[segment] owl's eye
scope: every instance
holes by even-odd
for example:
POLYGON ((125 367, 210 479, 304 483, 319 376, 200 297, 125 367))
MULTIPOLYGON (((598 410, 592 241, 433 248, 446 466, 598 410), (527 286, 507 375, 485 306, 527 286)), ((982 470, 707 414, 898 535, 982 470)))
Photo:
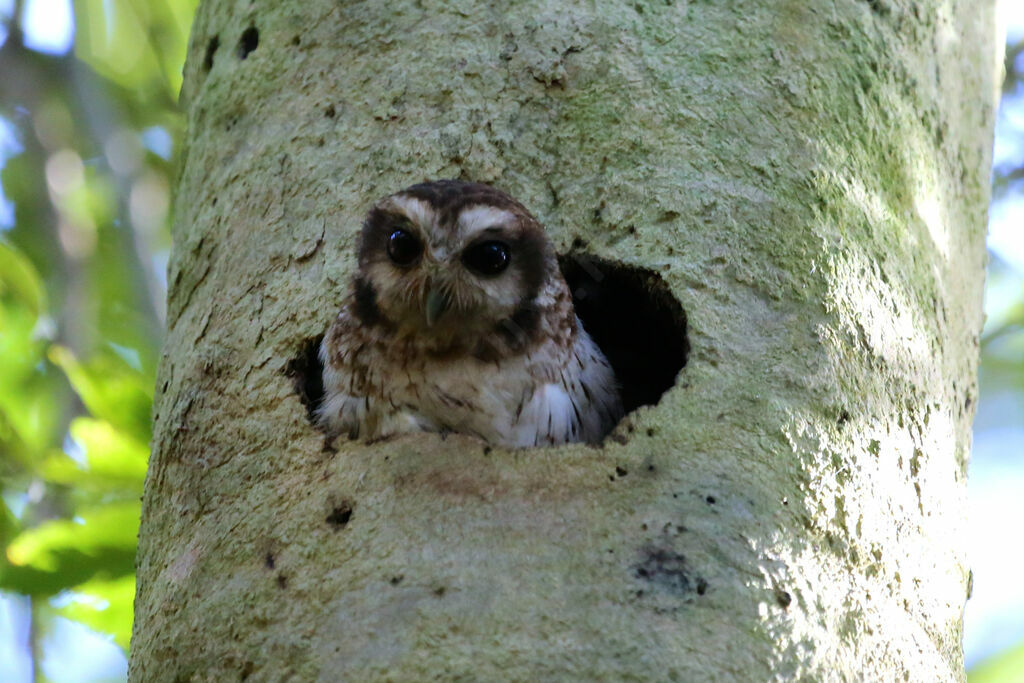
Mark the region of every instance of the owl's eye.
POLYGON ((469 247, 462 253, 462 262, 470 269, 482 275, 489 276, 498 275, 507 268, 510 260, 510 252, 507 244, 497 241, 487 241, 469 247))
POLYGON ((402 266, 407 266, 414 262, 420 255, 422 251, 422 245, 418 239, 411 233, 403 229, 397 229, 392 232, 389 237, 387 243, 387 252, 390 259, 396 264, 402 266))

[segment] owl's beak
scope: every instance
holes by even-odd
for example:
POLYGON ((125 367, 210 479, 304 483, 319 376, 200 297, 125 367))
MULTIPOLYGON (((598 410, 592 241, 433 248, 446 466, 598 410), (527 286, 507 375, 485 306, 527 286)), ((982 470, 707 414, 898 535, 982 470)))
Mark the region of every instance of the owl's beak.
POLYGON ((448 295, 440 288, 435 287, 430 289, 426 297, 425 304, 425 314, 428 327, 432 327, 444 312, 450 307, 451 301, 448 295))

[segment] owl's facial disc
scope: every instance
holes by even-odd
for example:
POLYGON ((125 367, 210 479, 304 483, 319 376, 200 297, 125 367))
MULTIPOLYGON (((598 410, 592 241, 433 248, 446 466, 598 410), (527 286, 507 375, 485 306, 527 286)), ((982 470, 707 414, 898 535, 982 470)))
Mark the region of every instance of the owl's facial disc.
POLYGON ((444 181, 411 188, 381 200, 373 207, 364 224, 359 247, 359 276, 366 291, 372 291, 375 311, 401 335, 421 335, 439 344, 470 343, 479 336, 489 334, 516 315, 525 306, 532 306, 542 283, 557 269, 541 226, 519 203, 494 188, 466 183, 444 181))
MULTIPOLYGON (((499 277, 508 267, 512 257, 509 245, 499 240, 489 239, 483 241, 476 241, 462 251, 459 258, 462 264, 477 277, 489 279, 499 277)), ((433 327, 441 316, 453 306, 452 290, 469 288, 470 283, 454 281, 442 274, 437 274, 427 288, 423 306, 427 327, 433 327)))

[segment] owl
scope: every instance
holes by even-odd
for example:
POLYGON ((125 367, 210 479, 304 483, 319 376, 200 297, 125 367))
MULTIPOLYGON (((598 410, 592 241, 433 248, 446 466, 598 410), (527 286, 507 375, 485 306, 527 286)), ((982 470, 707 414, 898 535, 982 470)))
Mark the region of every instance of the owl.
POLYGON ((319 422, 329 435, 376 440, 399 434, 424 431, 465 433, 501 447, 526 447, 600 441, 622 417, 623 409, 613 368, 576 316, 570 291, 560 271, 556 255, 540 223, 517 200, 490 186, 451 179, 418 184, 378 201, 367 214, 358 242, 358 266, 348 297, 321 343, 324 396, 318 411, 319 422))

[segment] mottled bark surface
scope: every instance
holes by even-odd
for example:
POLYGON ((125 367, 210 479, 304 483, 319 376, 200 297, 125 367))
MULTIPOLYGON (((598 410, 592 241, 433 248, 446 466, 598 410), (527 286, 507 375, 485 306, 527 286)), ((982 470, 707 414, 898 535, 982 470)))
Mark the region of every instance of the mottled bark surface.
POLYGON ((860 678, 871 680, 962 679, 961 610, 969 587, 963 549, 965 476, 973 411, 996 64, 992 3, 945 0, 684 2, 482 3, 205 0, 197 16, 185 78, 189 131, 178 188, 167 345, 158 383, 154 451, 145 497, 131 673, 134 680, 498 680, 860 678), (414 182, 442 176, 492 182, 520 198, 545 223, 561 251, 576 243, 599 257, 657 269, 685 309, 689 321, 690 360, 660 404, 630 414, 606 445, 510 452, 458 436, 422 435, 325 451, 285 370, 306 341, 324 331, 346 290, 359 223, 371 200, 414 182))

